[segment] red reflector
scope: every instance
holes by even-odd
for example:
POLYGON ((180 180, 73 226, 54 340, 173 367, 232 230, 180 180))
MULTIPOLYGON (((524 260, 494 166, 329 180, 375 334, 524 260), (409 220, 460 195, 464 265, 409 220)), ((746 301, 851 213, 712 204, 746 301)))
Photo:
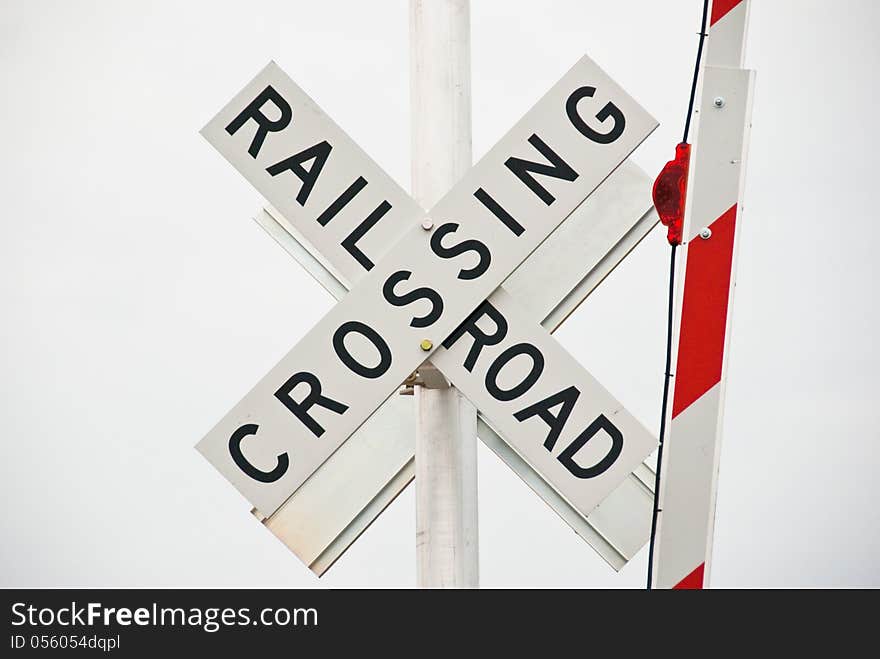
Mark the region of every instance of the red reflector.
POLYGON ((668 227, 667 238, 670 245, 678 245, 682 243, 683 221, 691 144, 681 143, 676 146, 675 160, 668 161, 654 182, 652 194, 655 207, 662 223, 668 227))

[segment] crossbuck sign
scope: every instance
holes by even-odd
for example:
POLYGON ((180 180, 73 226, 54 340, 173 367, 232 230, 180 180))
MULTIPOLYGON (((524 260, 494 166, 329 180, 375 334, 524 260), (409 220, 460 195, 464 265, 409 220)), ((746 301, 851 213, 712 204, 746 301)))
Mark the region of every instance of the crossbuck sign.
POLYGON ((584 56, 428 214, 398 186, 272 62, 202 129, 205 136, 323 257, 350 291, 207 435, 197 448, 265 517, 275 513, 427 358, 478 408, 485 421, 567 502, 585 516, 636 468, 657 445, 651 434, 539 324, 501 284, 631 153, 656 127, 658 123, 590 59, 584 56))

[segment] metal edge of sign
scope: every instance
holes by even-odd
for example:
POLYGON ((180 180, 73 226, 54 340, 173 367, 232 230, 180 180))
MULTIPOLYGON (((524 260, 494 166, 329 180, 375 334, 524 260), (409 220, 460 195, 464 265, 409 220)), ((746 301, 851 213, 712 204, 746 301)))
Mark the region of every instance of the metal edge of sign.
MULTIPOLYGON (((646 463, 641 465, 585 518, 566 501, 484 422, 479 421, 478 436, 500 458, 615 570, 621 569, 646 542, 653 502, 653 469, 646 463)), ((254 510, 256 516, 318 575, 322 575, 414 478, 414 466, 411 457, 367 502, 352 518, 350 522, 317 554, 303 550, 300 536, 294 537, 279 520, 284 517, 289 500, 267 519, 254 510)), ((541 324, 552 333, 651 230, 657 222, 656 212, 651 207, 633 225, 616 244, 552 309, 541 324)), ((280 212, 265 208, 254 219, 335 298, 339 298, 348 291, 332 270, 309 244, 307 240, 287 223, 279 222, 280 212)), ((639 170, 646 181, 648 176, 639 170)))

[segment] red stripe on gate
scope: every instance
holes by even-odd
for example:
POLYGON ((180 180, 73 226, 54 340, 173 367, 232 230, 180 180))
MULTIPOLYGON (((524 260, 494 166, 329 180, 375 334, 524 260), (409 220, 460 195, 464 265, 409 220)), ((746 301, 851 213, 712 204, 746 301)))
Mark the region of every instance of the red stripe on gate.
POLYGON ((743 0, 713 0, 710 22, 710 26, 714 25, 719 20, 725 16, 730 11, 743 0))
POLYGON ((735 204, 710 225, 711 237, 706 240, 695 236, 688 244, 677 363, 672 414, 673 418, 689 406, 720 380, 726 327, 737 206, 735 204))
POLYGON ((702 563, 678 583, 674 587, 674 589, 703 589, 704 573, 704 568, 705 564, 702 563))

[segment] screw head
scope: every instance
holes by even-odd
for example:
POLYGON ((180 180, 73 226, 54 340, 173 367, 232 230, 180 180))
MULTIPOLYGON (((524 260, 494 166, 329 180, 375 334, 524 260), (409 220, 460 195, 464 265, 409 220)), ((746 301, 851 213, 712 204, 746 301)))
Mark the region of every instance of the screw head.
POLYGON ((430 219, 426 219, 422 221, 421 226, 425 231, 429 231, 433 228, 434 224, 433 223, 430 219))
POLYGON ((425 351, 429 351, 433 348, 433 344, 431 340, 429 339, 424 339, 420 342, 420 346, 421 350, 425 351))
POLYGON ((724 98, 719 96, 720 97, 715 97, 713 102, 715 107, 717 108, 721 108, 725 105, 725 101, 724 98))
POLYGON ((704 227, 700 232, 699 234, 700 238, 704 240, 708 240, 711 237, 712 233, 711 229, 707 227, 704 227))

